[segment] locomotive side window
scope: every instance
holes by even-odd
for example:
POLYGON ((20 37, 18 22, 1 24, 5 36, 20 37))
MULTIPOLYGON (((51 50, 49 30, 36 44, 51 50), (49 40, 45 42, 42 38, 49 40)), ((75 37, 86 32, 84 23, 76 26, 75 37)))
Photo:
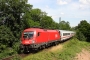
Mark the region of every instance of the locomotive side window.
POLYGON ((32 38, 34 34, 34 32, 24 32, 23 38, 32 38))
POLYGON ((37 36, 40 36, 40 32, 39 31, 37 36))

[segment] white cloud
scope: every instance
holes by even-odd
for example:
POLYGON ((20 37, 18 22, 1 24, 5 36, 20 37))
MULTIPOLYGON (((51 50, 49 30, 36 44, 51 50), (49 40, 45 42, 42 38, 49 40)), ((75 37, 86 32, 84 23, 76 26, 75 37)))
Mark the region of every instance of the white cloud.
POLYGON ((77 10, 79 8, 79 4, 77 3, 72 3, 71 6, 72 8, 70 9, 77 10))
POLYGON ((68 4, 68 2, 61 0, 57 0, 57 2, 59 5, 63 5, 68 4))
POLYGON ((28 0, 28 3, 33 3, 31 4, 40 3, 44 1, 45 0, 38 0, 36 1, 32 0, 28 0))
POLYGON ((57 0, 57 3, 60 5, 64 5, 69 3, 70 2, 72 1, 70 0, 57 0))
POLYGON ((45 8, 49 9, 50 8, 47 4, 45 8))
POLYGON ((78 1, 82 4, 86 4, 84 5, 90 4, 90 0, 80 0, 78 1))
POLYGON ((80 9, 86 9, 90 8, 90 0, 79 0, 80 6, 79 4, 80 9))
POLYGON ((61 11, 61 15, 64 15, 63 11, 62 13, 61 11))
POLYGON ((81 4, 79 6, 80 9, 85 9, 85 5, 81 4))

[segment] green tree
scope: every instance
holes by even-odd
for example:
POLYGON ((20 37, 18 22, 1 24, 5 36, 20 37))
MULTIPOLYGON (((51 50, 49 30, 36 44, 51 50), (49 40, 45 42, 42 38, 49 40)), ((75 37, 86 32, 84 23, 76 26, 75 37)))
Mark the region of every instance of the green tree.
POLYGON ((40 22, 42 15, 42 11, 39 9, 33 9, 30 11, 31 17, 31 18, 33 21, 37 21, 40 22))
POLYGON ((86 41, 86 38, 83 33, 80 32, 82 31, 77 30, 76 34, 76 38, 81 41, 86 41))
POLYGON ((53 29, 59 29, 59 24, 53 21, 51 27, 53 29))
POLYGON ((17 38, 19 37, 17 36, 21 37, 19 36, 20 34, 21 33, 19 33, 19 35, 16 33, 17 32, 19 32, 24 28, 23 27, 22 17, 25 12, 31 10, 32 6, 33 5, 27 4, 27 0, 0 0, 0 11, 2 14, 2 18, 5 18, 2 20, 5 20, 5 23, 4 24, 11 29, 11 30, 16 38, 17 38))
POLYGON ((44 16, 41 21, 42 22, 40 22, 42 27, 45 28, 51 29, 52 27, 53 19, 49 16, 44 16))
POLYGON ((66 30, 70 30, 71 29, 70 24, 67 20, 67 22, 63 21, 62 20, 59 24, 59 29, 66 30))
POLYGON ((20 36, 22 31, 25 27, 23 16, 27 13, 25 12, 29 12, 32 8, 32 5, 28 4, 27 5, 27 0, 0 0, 0 47, 1 45, 0 49, 4 48, 3 49, 6 47, 4 46, 8 47, 12 47, 14 45, 12 44, 16 44, 15 43, 20 41, 20 36))
POLYGON ((32 9, 28 12, 25 12, 24 16, 23 17, 24 20, 23 21, 25 25, 25 28, 36 27, 43 27, 41 25, 42 23, 41 22, 43 19, 43 17, 47 16, 46 13, 47 12, 43 12, 39 9, 32 9))
POLYGON ((0 27, 0 50, 3 50, 7 48, 5 47, 12 47, 14 42, 16 41, 16 40, 13 34, 9 28, 3 25, 1 26, 0 27))
POLYGON ((80 21, 80 22, 76 28, 77 29, 85 36, 87 41, 90 41, 89 38, 90 40, 90 24, 85 20, 84 20, 80 21))

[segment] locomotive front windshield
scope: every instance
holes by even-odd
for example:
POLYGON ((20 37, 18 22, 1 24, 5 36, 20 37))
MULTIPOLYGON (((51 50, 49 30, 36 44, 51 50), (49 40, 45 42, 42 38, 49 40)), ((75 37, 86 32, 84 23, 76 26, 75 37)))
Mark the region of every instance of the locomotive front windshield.
POLYGON ((29 39, 33 37, 34 33, 35 32, 24 32, 23 38, 29 38, 29 39))

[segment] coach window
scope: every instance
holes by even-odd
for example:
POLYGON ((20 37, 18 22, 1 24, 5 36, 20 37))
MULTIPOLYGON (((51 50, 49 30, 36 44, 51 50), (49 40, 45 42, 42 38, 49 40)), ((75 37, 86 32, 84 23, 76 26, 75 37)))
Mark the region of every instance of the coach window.
POLYGON ((70 35, 70 33, 63 33, 63 36, 70 35))
POLYGON ((63 36, 67 35, 65 34, 67 33, 63 33, 63 36))
POLYGON ((67 34, 70 35, 70 33, 67 34))

